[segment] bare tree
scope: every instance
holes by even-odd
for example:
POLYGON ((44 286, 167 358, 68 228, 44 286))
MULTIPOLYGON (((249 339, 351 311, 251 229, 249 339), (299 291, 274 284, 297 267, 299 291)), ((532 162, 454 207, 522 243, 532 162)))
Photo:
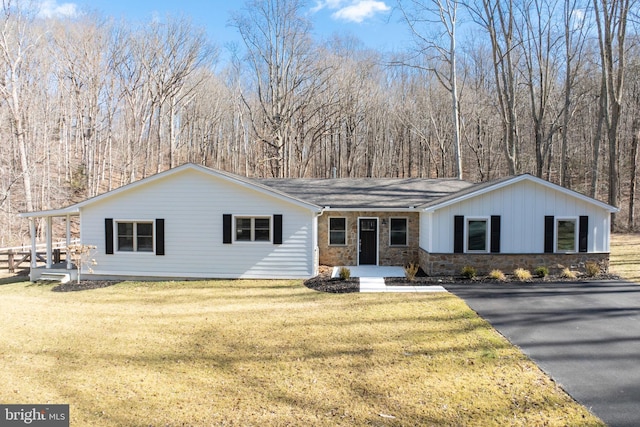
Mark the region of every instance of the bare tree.
POLYGON ((576 109, 576 98, 583 96, 574 90, 583 65, 582 59, 586 37, 586 20, 583 15, 589 3, 582 0, 564 0, 563 9, 563 18, 565 59, 564 94, 564 102, 562 113, 561 149, 560 166, 560 185, 570 187, 568 164, 569 130, 571 120, 576 109))
MULTIPOLYGON (((604 122, 608 143, 609 164, 608 183, 608 204, 615 206, 619 205, 619 152, 618 129, 622 112, 622 103, 626 57, 626 37, 627 19, 631 6, 636 4, 633 0, 593 0, 594 14, 597 27, 600 52, 602 80, 602 96, 600 117, 604 118, 604 122)), ((596 186, 592 185, 592 194, 595 194, 596 186)), ((616 221, 612 220, 612 228, 616 221)))
POLYGON ((34 200, 32 192, 32 160, 29 155, 31 142, 27 122, 29 113, 25 106, 31 88, 31 84, 38 81, 37 72, 34 66, 37 56, 36 47, 42 36, 33 24, 33 19, 28 13, 9 1, 3 0, 0 20, 0 66, 2 70, 2 77, 0 81, 0 96, 8 108, 13 140, 18 151, 24 194, 25 208, 30 211, 34 209, 34 200))
POLYGON ((517 65, 519 61, 518 52, 516 48, 516 26, 521 24, 516 19, 514 0, 482 0, 481 4, 473 3, 466 4, 468 9, 477 22, 486 32, 489 38, 492 51, 494 80, 499 113, 502 121, 502 145, 508 167, 508 173, 512 175, 520 172, 520 143, 518 105, 518 74, 517 65))
POLYGON ((282 177, 290 176, 291 168, 289 162, 295 131, 294 124, 296 117, 315 95, 326 69, 318 68, 313 56, 313 43, 310 37, 311 23, 301 15, 305 3, 301 0, 249 0, 242 12, 234 14, 231 22, 238 30, 247 49, 246 62, 250 70, 252 82, 251 90, 255 97, 255 104, 251 101, 245 90, 242 96, 250 115, 252 127, 258 141, 270 148, 264 161, 270 165, 270 172, 273 176, 282 177))
MULTIPOLYGON (((455 0, 408 0, 403 2, 398 0, 398 6, 417 44, 417 54, 426 56, 429 60, 417 62, 418 66, 429 63, 432 58, 446 65, 446 71, 442 73, 438 67, 427 67, 437 75, 438 80, 449 93, 451 97, 451 108, 452 132, 454 155, 454 173, 459 179, 463 179, 463 169, 461 147, 459 96, 457 62, 457 44, 456 33, 458 22, 458 10, 459 2, 455 0), (438 26, 441 31, 433 32, 434 26, 438 26)), ((411 65, 416 66, 416 62, 411 65)))

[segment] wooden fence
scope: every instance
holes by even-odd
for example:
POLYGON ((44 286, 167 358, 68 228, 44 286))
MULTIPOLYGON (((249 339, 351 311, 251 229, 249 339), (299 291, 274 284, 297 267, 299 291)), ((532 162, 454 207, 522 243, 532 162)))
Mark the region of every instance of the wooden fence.
MULTIPOLYGON (((10 273, 14 273, 19 269, 28 269, 31 264, 31 246, 24 246, 20 247, 0 248, 0 270, 6 270, 10 273)), ((52 244, 52 263, 55 264, 62 262, 66 262, 66 241, 56 242, 52 244)), ((36 247, 36 263, 41 266, 46 264, 46 244, 38 244, 36 247)), ((70 244, 79 243, 79 239, 73 239, 70 244)))

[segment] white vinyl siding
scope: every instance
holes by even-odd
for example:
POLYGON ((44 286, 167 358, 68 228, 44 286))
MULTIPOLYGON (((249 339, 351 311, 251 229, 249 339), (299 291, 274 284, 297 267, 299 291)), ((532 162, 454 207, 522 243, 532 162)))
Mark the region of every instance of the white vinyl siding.
POLYGON ((545 215, 552 215, 557 218, 578 218, 583 215, 589 216, 589 227, 588 252, 609 252, 609 235, 610 213, 603 208, 549 187, 530 181, 524 180, 434 211, 421 213, 421 248, 432 253, 453 253, 453 242, 454 216, 461 215, 467 218, 489 217, 493 215, 501 215, 501 253, 544 253, 545 215))
POLYGON ((263 192, 196 170, 188 169, 87 205, 81 209, 81 238, 84 243, 99 246, 94 271, 96 275, 144 276, 155 277, 281 278, 309 278, 317 271, 314 262, 315 236, 314 232, 315 214, 312 210, 277 198, 263 192), (148 253, 130 252, 105 255, 104 218, 142 218, 147 217, 165 218, 164 241, 167 255, 160 257, 149 257, 148 253), (267 242, 260 244, 222 243, 223 214, 259 218, 277 214, 283 214, 283 244, 277 245, 267 242))

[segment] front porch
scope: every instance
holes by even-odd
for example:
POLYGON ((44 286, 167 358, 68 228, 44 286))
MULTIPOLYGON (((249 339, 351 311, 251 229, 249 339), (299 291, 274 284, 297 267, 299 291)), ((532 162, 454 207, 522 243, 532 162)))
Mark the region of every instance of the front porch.
POLYGON ((20 214, 21 217, 28 218, 30 227, 31 246, 30 251, 30 271, 29 276, 31 281, 44 280, 54 280, 67 281, 77 279, 77 272, 71 258, 68 253, 68 249, 71 245, 79 242, 79 239, 72 239, 71 230, 72 217, 79 217, 79 212, 77 209, 69 208, 64 209, 45 211, 33 213, 29 212, 20 214), (65 237, 63 245, 63 249, 59 243, 54 246, 53 240, 54 233, 53 218, 60 218, 64 219, 65 237), (43 244, 38 244, 37 239, 38 235, 37 231, 36 222, 44 219, 45 225, 45 250, 43 255, 37 248, 43 244), (64 260, 61 260, 60 254, 64 249, 65 255, 64 260), (44 261, 44 266, 38 266, 38 260, 44 261))

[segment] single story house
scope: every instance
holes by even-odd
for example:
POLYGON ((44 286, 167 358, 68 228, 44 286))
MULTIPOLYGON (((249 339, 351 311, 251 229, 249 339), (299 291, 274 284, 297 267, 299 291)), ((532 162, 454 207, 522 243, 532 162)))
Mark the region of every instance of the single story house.
MULTIPOLYGON (((403 265, 415 261, 430 275, 456 275, 464 265, 472 265, 481 273, 497 268, 507 272, 519 267, 532 269, 538 266, 581 266, 587 261, 599 262, 605 271, 608 267, 610 240, 610 216, 617 208, 527 174, 477 184, 455 179, 427 179, 411 178, 389 179, 251 179, 193 164, 186 164, 62 209, 19 214, 31 219, 32 257, 35 261, 35 218, 47 218, 47 266, 38 268, 32 260, 31 280, 35 280, 59 267, 51 262, 52 220, 58 216, 67 220, 66 239, 70 241, 70 218, 79 215, 81 244, 96 246, 92 271, 83 271, 83 277, 120 279, 193 278, 307 278, 317 274, 319 265, 403 265)), ((71 272, 71 262, 67 261, 66 268, 71 272)))

